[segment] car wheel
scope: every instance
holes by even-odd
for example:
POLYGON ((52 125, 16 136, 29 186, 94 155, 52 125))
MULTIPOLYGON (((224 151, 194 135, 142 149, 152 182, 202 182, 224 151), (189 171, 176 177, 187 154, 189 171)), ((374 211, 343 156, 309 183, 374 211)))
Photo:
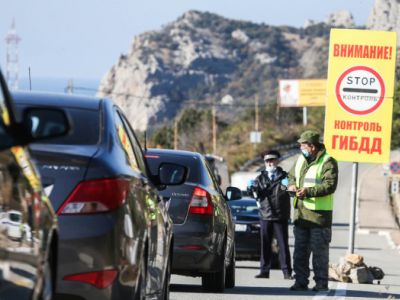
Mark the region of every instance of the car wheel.
POLYGON ((205 291, 210 292, 222 293, 224 290, 225 284, 226 270, 225 266, 224 259, 221 259, 221 271, 213 273, 207 273, 202 275, 202 286, 205 291))
POLYGON ((228 288, 234 288, 235 286, 235 248, 233 247, 231 255, 229 267, 228 265, 226 272, 225 287, 228 288))
POLYGON ((205 291, 210 292, 222 293, 224 291, 225 285, 226 272, 225 261, 226 245, 226 241, 225 239, 222 255, 221 254, 219 265, 220 263, 220 271, 213 273, 206 273, 202 275, 202 286, 205 291))
POLYGON ((162 299, 165 300, 169 300, 170 287, 171 267, 171 257, 172 259, 171 255, 168 261, 166 270, 164 280, 163 292, 162 299))

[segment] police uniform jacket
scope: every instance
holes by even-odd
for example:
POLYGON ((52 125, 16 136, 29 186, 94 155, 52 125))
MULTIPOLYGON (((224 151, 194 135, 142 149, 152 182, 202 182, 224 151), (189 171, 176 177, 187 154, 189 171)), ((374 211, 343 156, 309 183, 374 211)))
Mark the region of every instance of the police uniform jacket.
POLYGON ((281 183, 283 179, 287 178, 287 173, 279 167, 277 167, 274 180, 270 180, 267 170, 262 171, 260 175, 257 177, 255 190, 257 194, 257 200, 260 204, 260 215, 261 219, 266 220, 278 221, 279 220, 288 220, 290 217, 290 197, 287 191, 287 187, 281 183))

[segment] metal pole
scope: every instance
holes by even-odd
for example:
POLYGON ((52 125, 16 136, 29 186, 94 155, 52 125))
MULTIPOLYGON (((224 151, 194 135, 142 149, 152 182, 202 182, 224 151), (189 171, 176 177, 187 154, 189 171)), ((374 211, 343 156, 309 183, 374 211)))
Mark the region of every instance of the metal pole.
POLYGON ((32 68, 28 67, 29 79, 29 88, 30 92, 32 89, 31 74, 31 69, 32 68))
POLYGON ((255 131, 258 132, 259 128, 259 110, 258 112, 259 107, 258 100, 259 100, 257 96, 255 98, 255 131))
POLYGON ((217 154, 217 131, 216 114, 216 107, 217 106, 213 105, 212 110, 212 140, 213 150, 213 154, 217 154))
POLYGON ((352 182, 353 182, 351 191, 351 195, 352 199, 351 204, 350 226, 349 237, 349 246, 348 251, 350 254, 354 253, 355 235, 355 221, 356 217, 357 201, 357 192, 358 170, 358 162, 353 162, 352 182))
POLYGON ((307 126, 307 108, 305 105, 303 108, 303 125, 306 126, 307 126))
POLYGON ((178 148, 178 120, 176 116, 174 123, 174 149, 177 150, 178 148))

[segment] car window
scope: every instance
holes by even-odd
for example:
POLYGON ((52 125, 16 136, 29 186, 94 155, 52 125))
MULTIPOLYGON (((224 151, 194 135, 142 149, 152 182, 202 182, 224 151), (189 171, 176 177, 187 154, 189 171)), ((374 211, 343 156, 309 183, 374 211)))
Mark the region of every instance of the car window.
POLYGON ((118 111, 118 113, 120 116, 124 124, 127 133, 133 147, 133 150, 135 154, 138 164, 139 167, 143 173, 143 174, 147 174, 146 168, 144 160, 142 148, 141 147, 134 132, 129 123, 125 117, 122 112, 118 111))
POLYGON ((207 176, 209 181, 210 181, 210 186, 217 191, 221 191, 220 190, 219 186, 214 176, 214 174, 209 165, 207 161, 205 160, 204 159, 203 163, 206 167, 207 170, 206 175, 207 176))
POLYGON ((21 222, 21 215, 16 213, 10 213, 9 215, 9 219, 14 222, 21 222))
POLYGON ((251 214, 258 214, 259 209, 258 208, 255 202, 239 202, 231 201, 227 203, 230 206, 232 214, 234 215, 246 213, 251 214))
MULTIPOLYGON (((70 134, 60 137, 45 140, 41 143, 48 144, 75 145, 94 145, 98 143, 100 139, 100 113, 98 110, 94 110, 75 108, 64 108, 65 112, 69 117, 71 121, 72 127, 70 134)), ((20 117, 26 105, 18 104, 16 106, 17 113, 18 113, 20 117)), ((45 128, 41 130, 50 131, 54 130, 57 131, 57 127, 51 127, 51 124, 45 128)))
POLYGON ((119 141, 125 153, 126 159, 131 168, 136 171, 139 172, 141 171, 136 157, 130 140, 129 137, 122 120, 119 114, 115 109, 114 112, 114 121, 119 141))
POLYGON ((146 152, 146 158, 149 168, 150 173, 154 176, 158 174, 158 169, 161 163, 165 162, 170 163, 175 163, 181 165, 185 167, 187 171, 186 179, 185 182, 199 183, 205 185, 202 178, 200 170, 200 163, 199 159, 195 156, 184 156, 172 154, 168 154, 150 151, 146 152))

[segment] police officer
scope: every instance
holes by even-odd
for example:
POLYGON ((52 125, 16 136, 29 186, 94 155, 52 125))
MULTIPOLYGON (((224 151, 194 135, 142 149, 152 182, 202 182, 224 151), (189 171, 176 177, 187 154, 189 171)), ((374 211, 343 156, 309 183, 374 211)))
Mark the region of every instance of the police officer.
POLYGON ((329 245, 331 241, 331 235, 333 200, 333 194, 336 190, 338 179, 338 168, 337 161, 326 152, 324 144, 319 142, 320 137, 318 133, 311 130, 302 133, 299 140, 301 153, 291 170, 289 176, 289 185, 288 190, 296 192, 294 199, 294 235, 295 239, 294 256, 294 260, 295 284, 289 289, 297 291, 307 290, 309 281, 308 278, 310 274, 309 261, 311 252, 315 284, 313 291, 323 291, 328 290, 329 245))
POLYGON ((283 171, 278 165, 280 156, 280 152, 272 150, 264 154, 265 168, 256 179, 253 186, 257 201, 259 202, 260 210, 261 244, 260 273, 254 277, 259 278, 269 278, 269 274, 271 266, 272 247, 273 234, 275 234, 279 248, 279 255, 280 265, 285 279, 291 279, 292 268, 288 242, 288 223, 290 216, 290 197, 287 191, 288 180, 287 176, 287 172, 283 171))

